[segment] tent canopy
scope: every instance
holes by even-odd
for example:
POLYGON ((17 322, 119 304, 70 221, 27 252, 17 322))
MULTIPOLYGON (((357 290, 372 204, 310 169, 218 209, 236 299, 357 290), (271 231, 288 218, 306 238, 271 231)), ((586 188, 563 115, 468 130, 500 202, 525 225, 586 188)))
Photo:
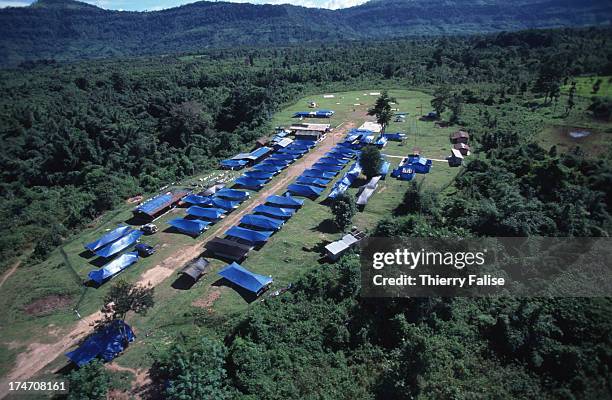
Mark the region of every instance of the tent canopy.
POLYGON ((207 242, 204 247, 208 250, 217 255, 224 258, 231 260, 240 260, 244 258, 252 248, 251 246, 236 242, 236 241, 215 237, 215 238, 207 242))
POLYGON ((89 272, 88 276, 91 281, 93 281, 99 285, 118 274, 130 266, 138 261, 138 252, 129 252, 118 257, 113 260, 104 266, 100 269, 89 272))
POLYGON ((233 201, 227 200, 217 197, 213 197, 212 200, 212 204, 216 207, 221 208, 225 210, 232 210, 237 208, 240 203, 239 201, 233 201))
POLYGON ((93 252, 106 245, 124 236, 129 233, 132 229, 128 226, 119 226, 119 227, 107 233, 94 242, 89 243, 84 246, 87 249, 93 252))
POLYGON ((327 171, 338 172, 342 170, 344 167, 340 165, 330 164, 319 161, 315 165, 314 163, 313 168, 322 169, 320 170, 327 171))
POLYGON ((313 197, 318 197, 324 190, 324 188, 309 185, 295 184, 290 184, 287 189, 291 194, 299 196, 312 198, 313 197))
POLYGON ((247 243, 255 245, 256 244, 265 243, 274 232, 272 231, 257 231, 240 227, 234 226, 225 232, 226 235, 240 239, 246 241, 247 243))
POLYGON ((251 178, 244 176, 237 178, 234 182, 236 183, 235 184, 239 185, 244 188, 255 190, 259 190, 260 189, 265 185, 267 181, 265 180, 260 180, 251 178))
POLYGON ((250 195, 249 192, 232 189, 229 189, 225 188, 216 192, 215 196, 218 197, 224 198, 230 200, 234 200, 243 201, 247 199, 250 195))
POLYGON ((309 177, 327 179, 333 179, 336 175, 338 173, 332 172, 323 171, 319 169, 307 169, 309 170, 305 170, 302 174, 303 177, 309 177))
POLYGON ((221 216, 225 214, 226 211, 224 209, 216 208, 205 208, 197 206, 192 206, 185 211, 189 215, 197 217, 201 217, 214 220, 221 218, 221 216))
POLYGON ((267 164, 258 164, 251 169, 251 171, 256 171, 269 172, 276 173, 280 172, 283 168, 279 166, 275 165, 267 164))
POLYGON ((256 227, 262 229, 273 230, 277 230, 281 228, 285 221, 276 219, 264 216, 251 214, 243 216, 239 223, 246 225, 256 227))
POLYGON ((273 282, 273 278, 262 275, 253 273, 235 262, 228 265, 218 272, 220 276, 237 285, 253 293, 258 294, 269 285, 273 282))
POLYGON ((124 250, 134 244, 143 234, 143 232, 139 230, 134 230, 129 233, 118 240, 102 248, 95 251, 95 254, 101 257, 107 258, 116 254, 124 250))
POLYGON ((106 361, 110 361, 123 351, 127 344, 136 338, 131 328, 122 320, 115 320, 108 325, 92 334, 75 350, 65 354, 71 361, 80 367, 88 363, 98 356, 102 357, 106 361))
POLYGON ((296 210, 289 208, 280 208, 263 205, 259 205, 253 209, 253 213, 262 214, 270 216, 274 218, 283 218, 287 219, 293 216, 296 210))
POLYGON ((221 161, 221 165, 224 167, 229 168, 240 168, 245 166, 248 162, 244 160, 239 160, 227 159, 229 160, 225 160, 221 161))
POLYGON ((304 204, 304 200, 294 198, 290 196, 285 196, 271 195, 266 200, 267 203, 284 207, 296 207, 294 208, 300 207, 304 204))
POLYGON ((252 178, 251 179, 263 180, 267 180, 271 179, 274 175, 275 174, 270 172, 256 171, 248 171, 243 174, 244 177, 252 178))
POLYGON ((327 186, 328 183, 329 185, 330 179, 319 178, 300 176, 296 181, 296 183, 306 185, 311 185, 323 187, 327 186))
POLYGON ((212 199, 210 198, 211 197, 192 194, 187 196, 183 199, 184 203, 199 205, 207 205, 212 204, 212 199))
POLYGON ((211 222, 197 219, 191 220, 181 218, 177 218, 167 222, 172 226, 178 230, 184 233, 191 235, 198 235, 208 228, 211 222))

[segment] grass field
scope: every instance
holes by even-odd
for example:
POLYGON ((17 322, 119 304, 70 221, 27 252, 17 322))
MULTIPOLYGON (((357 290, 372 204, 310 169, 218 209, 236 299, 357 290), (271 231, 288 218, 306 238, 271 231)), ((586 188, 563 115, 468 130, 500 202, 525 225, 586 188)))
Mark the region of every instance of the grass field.
MULTIPOLYGON (((594 96, 601 97, 608 97, 612 96, 612 76, 593 76, 591 77, 578 77, 573 79, 576 83, 576 95, 589 98, 594 96), (599 90, 595 93, 593 93, 593 85, 599 80, 601 81, 599 90)), ((561 92, 565 94, 569 93, 570 85, 569 83, 561 87, 561 92)))
MULTIPOLYGON (((47 261, 36 265, 23 265, 5 284, 0 302, 0 333, 2 340, 0 355, 1 373, 5 374, 14 362, 15 356, 32 342, 52 343, 76 321, 75 306, 83 317, 99 309, 110 284, 84 290, 81 282, 94 267, 82 253, 83 244, 93 240, 116 225, 129 219, 133 205, 127 204, 108 214, 63 246, 62 251, 55 251, 47 261), (50 296, 67 294, 69 299, 62 306, 37 315, 25 313, 24 309, 33 302, 50 296)), ((149 353, 169 345, 176 334, 224 336, 235 317, 259 302, 248 303, 239 293, 228 287, 217 285, 217 275, 213 273, 203 278, 189 290, 179 290, 172 287, 173 276, 155 288, 156 306, 145 316, 131 316, 128 321, 135 329, 138 339, 116 362, 121 365, 133 368, 143 368, 151 364, 149 353), (195 315, 200 323, 194 324, 195 315)), ((252 253, 242 265, 258 273, 273 276, 275 289, 288 285, 310 268, 324 268, 325 264, 321 258, 325 244, 342 236, 331 223, 332 216, 327 206, 322 203, 331 187, 332 183, 317 201, 307 200, 303 208, 261 249, 252 253)), ((428 111, 430 96, 420 92, 393 89, 390 94, 396 98, 398 111, 410 113, 405 123, 392 123, 387 132, 406 132, 409 139, 403 144, 391 142, 382 152, 389 156, 393 168, 416 146, 421 148, 424 156, 443 160, 449 153, 448 135, 454 129, 437 127, 431 122, 418 121, 420 114, 428 111)), ((363 113, 373 102, 376 96, 364 96, 368 91, 333 93, 335 98, 327 99, 320 95, 306 97, 273 116, 272 124, 287 126, 293 121, 291 117, 295 111, 307 110, 307 102, 316 100, 320 108, 336 110, 336 115, 327 121, 334 127, 346 122, 359 111, 363 113)), ((185 214, 183 209, 176 209, 156 221, 161 231, 155 235, 143 237, 144 242, 158 247, 157 254, 141 260, 123 273, 120 277, 133 282, 145 271, 155 266, 195 240, 187 236, 166 231, 168 219, 185 214)), ((390 215, 400 202, 408 184, 389 177, 380 185, 363 212, 359 213, 354 222, 360 229, 371 230, 380 219, 390 215)), ((459 169, 450 167, 444 162, 435 161, 431 173, 417 176, 427 187, 442 189, 450 183, 459 169)), ((198 179, 213 174, 209 173, 176 184, 181 186, 203 183, 198 179)), ((46 371, 61 367, 66 361, 61 355, 46 371)), ((215 271, 224 265, 222 261, 211 259, 215 271)), ((355 120, 356 127, 364 120, 355 120)), ((274 179, 282 179, 283 173, 274 179)), ((350 192, 358 191, 355 186, 350 192)))

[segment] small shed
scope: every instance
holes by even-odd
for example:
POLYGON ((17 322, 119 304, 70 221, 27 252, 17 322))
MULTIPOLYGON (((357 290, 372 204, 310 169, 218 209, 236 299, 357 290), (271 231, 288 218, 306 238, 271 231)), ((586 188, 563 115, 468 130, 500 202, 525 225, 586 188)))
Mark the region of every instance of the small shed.
POLYGON ((464 143, 458 143, 453 145, 453 149, 460 151, 463 156, 468 156, 471 154, 470 151, 470 146, 464 143))
POLYGON ((464 158, 460 151, 456 149, 452 148, 451 150, 451 154, 447 159, 448 162, 450 167, 457 167, 461 166, 464 158))
POLYGON ((360 231, 354 227, 350 234, 345 235, 339 240, 331 243, 325 246, 326 251, 326 255, 330 260, 334 261, 338 259, 350 249, 357 246, 362 239, 366 236, 364 232, 360 231))
POLYGON ((179 274, 188 276, 196 281, 202 276, 210 272, 211 268, 209 261, 201 257, 198 257, 188 263, 185 267, 180 270, 179 274))
POLYGON ((452 133, 450 139, 453 144, 463 143, 467 144, 469 141, 470 135, 466 132, 461 130, 456 132, 452 133))

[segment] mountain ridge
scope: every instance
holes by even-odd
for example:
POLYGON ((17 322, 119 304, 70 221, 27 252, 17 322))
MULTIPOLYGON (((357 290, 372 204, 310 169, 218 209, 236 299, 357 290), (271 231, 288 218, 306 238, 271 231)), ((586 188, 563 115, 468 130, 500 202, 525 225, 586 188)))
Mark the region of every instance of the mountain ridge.
POLYGON ((464 0, 374 0, 358 6, 336 10, 309 8, 298 6, 201 1, 163 10, 146 12, 106 10, 89 4, 71 0, 40 0, 27 7, 0 9, 0 65, 5 67, 40 59, 52 59, 67 61, 83 59, 185 52, 218 47, 288 45, 312 42, 336 42, 350 40, 385 39, 414 36, 486 33, 527 29, 610 25, 612 18, 612 2, 597 0, 552 0, 522 1, 509 5, 500 0, 483 0, 476 2, 464 0))

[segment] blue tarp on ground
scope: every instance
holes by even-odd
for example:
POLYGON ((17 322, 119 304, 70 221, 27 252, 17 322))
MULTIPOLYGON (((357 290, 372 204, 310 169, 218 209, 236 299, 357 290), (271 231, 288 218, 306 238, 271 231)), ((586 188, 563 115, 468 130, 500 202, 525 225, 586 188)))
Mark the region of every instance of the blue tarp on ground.
POLYGON ((312 198, 318 197, 324 190, 324 188, 309 185, 295 184, 290 184, 287 189, 289 193, 293 195, 305 197, 312 198))
POLYGON ((414 178, 415 174, 415 172, 411 164, 408 164, 401 166, 396 169, 391 173, 392 177, 395 177, 400 180, 409 181, 414 178))
POLYGON ((276 218, 282 218, 287 219, 293 216, 296 211, 295 209, 287 208, 281 208, 263 205, 259 205, 253 209, 253 213, 262 214, 276 218))
POLYGON ((284 207, 300 208, 304 204, 304 200, 294 198, 290 196, 285 196, 271 195, 266 200, 267 203, 284 207))
POLYGON ((91 271, 88 275, 89 279, 95 282, 99 285, 118 274, 122 271, 138 261, 138 252, 130 252, 122 255, 116 258, 104 266, 100 269, 91 271))
POLYGON ((150 215, 154 214, 158 210, 168 203, 172 201, 173 197, 172 194, 162 194, 164 195, 159 195, 149 200, 140 206, 136 207, 135 211, 150 215))
POLYGON ((269 217, 258 215, 249 214, 244 216, 240 221, 241 224, 247 225, 255 227, 262 229, 271 230, 277 230, 281 228, 284 223, 284 220, 277 219, 269 217))
POLYGON ((423 174, 429 173, 432 165, 432 160, 422 157, 410 156, 407 165, 409 165, 413 168, 416 173, 423 174))
POLYGON ((357 162, 352 165, 350 169, 333 187, 327 198, 335 199, 339 195, 345 192, 352 184, 362 171, 360 164, 357 162))
POLYGON ((190 220, 181 218, 177 218, 172 220, 167 223, 175 228, 180 231, 187 234, 196 236, 200 234, 207 229, 211 222, 197 219, 190 220))
POLYGON ((101 257, 107 258, 116 254, 124 250, 134 244, 143 234, 143 232, 139 230, 134 230, 129 233, 118 240, 102 248, 95 251, 95 254, 101 257))
POLYGON ((288 154, 275 154, 270 157, 266 160, 282 160, 291 161, 289 162, 295 161, 296 157, 294 155, 288 154))
POLYGON ((302 176, 306 177, 310 177, 328 179, 332 179, 338 174, 335 172, 329 172, 323 171, 319 169, 308 169, 308 170, 303 171, 302 176))
POLYGON ((316 142, 316 141, 311 140, 297 139, 299 140, 294 140, 292 147, 295 146, 305 146, 311 148, 315 146, 316 142))
POLYGON ((205 208, 197 206, 192 206, 186 210, 186 213, 191 216, 206 218, 212 220, 216 220, 220 219, 224 215, 226 211, 222 209, 218 208, 205 208))
POLYGON ((301 184, 308 185, 312 185, 324 187, 328 185, 331 180, 329 179, 318 178, 312 177, 301 176, 297 178, 296 183, 301 184))
POLYGON ((332 164, 317 162, 318 163, 314 164, 312 168, 316 169, 320 169, 324 171, 329 171, 338 172, 342 170, 343 166, 332 164))
POLYGON ((256 171, 248 171, 243 174, 243 176, 253 179, 262 180, 266 180, 266 181, 270 179, 274 176, 274 173, 270 172, 256 171))
POLYGON ((386 146, 388 140, 386 137, 382 136, 383 137, 380 137, 376 140, 375 145, 380 148, 382 148, 386 146))
POLYGON ((334 115, 335 112, 331 110, 319 110, 315 111, 306 111, 298 112, 294 113, 293 117, 296 118, 329 118, 334 115))
POLYGON ((210 197, 191 194, 182 199, 185 203, 197 205, 208 205, 212 204, 212 200, 210 197))
POLYGON ((257 165, 251 169, 251 171, 255 171, 270 172, 276 173, 280 172, 283 168, 278 166, 272 165, 266 164, 268 165, 257 165))
POLYGON ((118 354, 122 352, 129 342, 132 342, 135 338, 133 331, 123 320, 115 320, 100 330, 93 333, 75 350, 65 354, 71 361, 80 367, 88 363, 98 356, 102 357, 106 361, 112 361, 118 354))
POLYGON ((248 162, 244 160, 237 160, 227 159, 229 160, 225 160, 221 161, 221 165, 226 168, 234 169, 235 168, 241 168, 247 165, 248 162))
POLYGON ((253 273, 235 262, 228 265, 221 270, 218 274, 229 281, 253 293, 258 294, 269 285, 273 281, 271 277, 253 273))
POLYGON ((265 243, 274 232, 272 231, 257 231, 240 227, 234 226, 225 232, 225 235, 241 239, 253 245, 265 243))
POLYGON ((107 233, 95 241, 87 244, 83 247, 93 252, 118 239, 124 236, 130 232, 132 228, 128 226, 119 226, 119 227, 107 233))
POLYGON ((245 176, 241 176, 235 180, 235 184, 239 185, 244 188, 249 189, 256 190, 260 190, 266 184, 267 180, 261 180, 250 178, 245 176))
POLYGON ((391 163, 385 160, 382 163, 380 168, 379 169, 379 173, 382 177, 383 180, 388 173, 390 168, 391 163))
POLYGON ((274 159, 268 159, 263 162, 259 165, 269 165, 278 166, 283 168, 288 166, 293 161, 274 159))
POLYGON ((308 152, 308 149, 304 148, 300 149, 294 148, 288 148, 280 150, 279 149, 278 153, 281 154, 293 155, 297 157, 299 157, 308 152))
POLYGON ((230 200, 244 201, 245 200, 250 196, 249 192, 239 190, 223 188, 215 193, 215 197, 219 197, 224 198, 230 200))
POLYGON ((233 201, 227 200, 217 197, 213 197, 212 200, 212 204, 214 207, 221 208, 225 210, 231 210, 235 209, 239 206, 240 202, 238 201, 233 201))
POLYGON ((340 165, 345 165, 350 162, 350 160, 345 158, 338 157, 332 156, 326 156, 318 160, 319 163, 331 164, 340 165))
POLYGON ((406 135, 398 132, 399 133, 385 133, 384 136, 386 138, 389 140, 394 141, 403 141, 406 137, 406 135))

